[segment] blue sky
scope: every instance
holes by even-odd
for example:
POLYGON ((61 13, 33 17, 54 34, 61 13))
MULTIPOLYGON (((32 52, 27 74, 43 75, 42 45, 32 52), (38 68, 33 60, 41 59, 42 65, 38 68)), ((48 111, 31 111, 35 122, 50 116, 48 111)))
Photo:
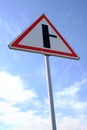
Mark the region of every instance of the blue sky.
POLYGON ((29 26, 40 16, 44 13, 58 30, 63 36, 80 57, 79 61, 69 59, 50 56, 50 65, 52 81, 55 108, 57 127, 58 130, 87 130, 87 70, 87 44, 86 46, 87 38, 87 14, 86 16, 87 8, 87 1, 85 0, 42 0, 7 0, 9 1, 4 0, 0 0, 0 130, 41 130, 46 130, 51 129, 49 106, 49 102, 48 98, 46 77, 45 68, 45 62, 44 55, 28 52, 17 51, 15 50, 10 50, 7 45, 19 34, 29 26))

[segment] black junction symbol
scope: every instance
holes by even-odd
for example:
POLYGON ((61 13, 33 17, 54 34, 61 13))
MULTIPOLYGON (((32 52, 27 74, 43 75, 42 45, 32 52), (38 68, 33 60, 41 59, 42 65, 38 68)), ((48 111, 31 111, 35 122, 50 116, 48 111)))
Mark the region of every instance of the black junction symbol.
POLYGON ((52 37, 57 38, 57 36, 52 34, 49 34, 48 25, 46 25, 42 24, 42 28, 43 38, 43 46, 46 48, 51 48, 50 45, 50 41, 49 37, 52 37))

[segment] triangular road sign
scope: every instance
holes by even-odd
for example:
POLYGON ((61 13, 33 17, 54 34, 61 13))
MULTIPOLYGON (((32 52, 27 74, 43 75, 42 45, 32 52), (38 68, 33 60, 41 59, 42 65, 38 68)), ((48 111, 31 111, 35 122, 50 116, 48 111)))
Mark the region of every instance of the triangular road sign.
POLYGON ((70 46, 61 35, 58 30, 54 27, 47 17, 44 14, 42 15, 30 26, 22 33, 11 43, 9 45, 10 48, 13 49, 23 50, 28 51, 40 53, 47 55, 51 55, 64 57, 76 59, 80 59, 79 58, 72 48, 70 46))

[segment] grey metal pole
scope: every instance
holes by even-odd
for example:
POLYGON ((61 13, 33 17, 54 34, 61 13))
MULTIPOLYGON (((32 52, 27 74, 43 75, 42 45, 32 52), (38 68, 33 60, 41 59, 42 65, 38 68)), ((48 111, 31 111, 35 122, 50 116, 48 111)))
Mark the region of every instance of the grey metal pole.
POLYGON ((52 130, 58 130, 56 129, 56 125, 55 112, 54 107, 53 96, 52 87, 51 78, 50 69, 49 60, 49 56, 46 55, 45 57, 46 71, 47 79, 48 91, 50 103, 51 119, 52 125, 52 130))

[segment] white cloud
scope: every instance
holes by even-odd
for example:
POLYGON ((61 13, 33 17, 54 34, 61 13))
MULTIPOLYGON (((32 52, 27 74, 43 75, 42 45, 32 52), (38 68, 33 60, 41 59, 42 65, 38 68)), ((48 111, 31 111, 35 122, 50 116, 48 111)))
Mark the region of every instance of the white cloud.
MULTIPOLYGON (((50 118, 48 117, 49 118, 44 118, 41 116, 36 114, 36 112, 31 110, 30 112, 30 110, 26 112, 22 112, 18 110, 13 109, 15 110, 11 111, 13 112, 3 113, 3 115, 0 115, 0 121, 5 123, 5 125, 12 126, 11 130, 26 130, 24 129, 29 130, 29 129, 32 130, 42 130, 40 129, 45 130, 51 129, 50 118)), ((57 122, 57 129, 62 130, 71 130, 69 129, 78 130, 81 128, 83 129, 81 130, 86 130, 87 128, 87 127, 86 123, 82 123, 84 122, 79 118, 75 118, 77 119, 69 117, 68 117, 62 117, 58 119, 57 122)))
POLYGON ((9 113, 7 114, 15 113, 19 111, 19 108, 12 106, 12 104, 10 103, 8 103, 4 101, 0 101, 0 112, 1 114, 5 114, 9 113))
POLYGON ((87 107, 87 102, 76 102, 75 106, 73 102, 73 104, 75 109, 82 110, 86 109, 87 107))
POLYGON ((0 72, 0 98, 1 98, 9 102, 14 103, 20 103, 30 99, 35 98, 37 97, 36 93, 32 90, 24 90, 24 85, 21 78, 18 76, 12 76, 11 74, 4 72, 0 72))
MULTIPOLYGON (((19 76, 14 76, 6 72, 1 71, 0 74, 0 123, 4 124, 1 127, 2 130, 4 127, 4 125, 7 126, 6 130, 8 130, 8 127, 9 127, 9 130, 42 130, 40 129, 45 130, 51 129, 51 123, 50 118, 48 115, 47 111, 49 111, 47 107, 45 108, 46 103, 44 101, 44 105, 37 101, 37 94, 32 90, 25 90, 24 88, 24 84, 22 80, 19 76), (20 104, 19 106, 15 106, 16 103, 23 103, 28 100, 31 102, 32 101, 34 101, 35 105, 37 105, 37 108, 39 108, 39 105, 43 105, 43 110, 42 108, 43 114, 41 115, 36 113, 40 111, 37 109, 36 111, 32 109, 32 110, 23 111, 20 107, 20 104), (45 117, 44 114, 46 111, 47 115, 45 117)), ((86 130, 87 128, 86 122, 87 118, 86 115, 81 115, 75 118, 65 116, 62 114, 58 113, 59 119, 57 116, 57 128, 60 130, 71 130, 69 129, 78 130, 86 130), (85 119, 85 123, 84 121, 85 119)), ((74 85, 68 88, 64 89, 58 93, 56 93, 57 95, 55 96, 59 96, 59 98, 60 100, 63 95, 68 100, 68 96, 76 96, 79 90, 79 87, 81 87, 81 85, 86 83, 86 80, 82 80, 81 82, 77 83, 74 85), (73 87, 73 91, 71 91, 72 89, 73 87), (68 89, 68 94, 67 92, 68 89), (64 94, 65 91, 65 96, 64 94)), ((80 107, 84 104, 79 103, 78 102, 77 107, 80 107)), ((83 107, 87 106, 86 105, 86 103, 85 103, 83 107)), ((74 100, 74 98, 71 99, 74 100)), ((70 104, 70 101, 67 102, 69 102, 70 104)), ((66 102, 68 101, 64 101, 66 102)), ((59 103, 58 105, 60 105, 59 103)), ((66 103, 65 105, 67 105, 66 103)))
POLYGON ((87 79, 84 79, 80 81, 69 87, 65 88, 64 89, 59 91, 60 92, 55 92, 54 97, 55 95, 55 106, 58 107, 56 106, 60 107, 67 108, 72 108, 80 110, 82 109, 86 109, 87 105, 87 102, 80 102, 78 98, 78 94, 80 90, 83 85, 87 84, 87 79))
MULTIPOLYGON (((39 130, 43 129, 44 130, 48 130, 48 127, 50 130, 50 123, 49 118, 41 116, 36 114, 36 111, 28 110, 30 111, 24 111, 26 112, 21 111, 20 106, 15 106, 16 103, 24 103, 24 101, 31 100, 33 101, 33 99, 35 104, 37 102, 35 101, 37 97, 36 93, 32 90, 25 90, 24 88, 24 84, 22 80, 19 76, 14 76, 6 72, 2 71, 0 73, 0 123, 2 123, 8 126, 11 126, 11 130, 26 130, 30 129, 32 130, 34 129, 39 130)), ((38 106, 40 105, 38 104, 37 104, 38 106)))
POLYGON ((62 120, 59 121, 59 130, 87 130, 87 124, 84 124, 82 120, 78 118, 64 117, 60 119, 62 120))
POLYGON ((15 113, 15 111, 11 113, 10 111, 10 113, 6 113, 0 116, 0 121, 5 123, 7 125, 13 126, 13 129, 15 130, 19 130, 17 129, 21 130, 25 130, 26 128, 26 130, 30 129, 31 130, 35 130, 33 129, 39 130, 43 129, 44 130, 48 130, 48 127, 50 130, 50 119, 48 118, 44 118, 41 116, 37 115, 35 111, 30 110, 26 112, 16 111, 15 113))
POLYGON ((70 96, 68 95, 72 96, 75 96, 78 92, 79 91, 81 86, 85 84, 87 84, 87 79, 84 79, 80 81, 69 87, 63 89, 62 91, 58 92, 58 95, 61 96, 68 96, 66 95, 70 96))

